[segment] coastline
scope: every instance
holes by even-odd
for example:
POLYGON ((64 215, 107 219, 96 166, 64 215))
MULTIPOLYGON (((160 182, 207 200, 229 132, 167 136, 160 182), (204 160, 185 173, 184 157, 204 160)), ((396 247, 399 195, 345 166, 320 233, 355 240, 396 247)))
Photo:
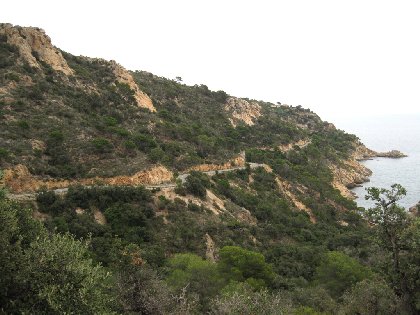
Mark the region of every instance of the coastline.
POLYGON ((352 200, 358 199, 357 194, 352 189, 359 187, 363 187, 363 183, 370 182, 370 178, 373 174, 372 170, 367 167, 363 164, 361 162, 376 158, 399 159, 409 156, 397 150, 393 150, 384 152, 377 152, 368 148, 363 143, 359 142, 356 143, 354 151, 348 159, 343 161, 338 165, 332 163, 329 167, 333 174, 333 186, 340 191, 343 196, 352 200))
POLYGON ((402 185, 407 190, 407 194, 397 203, 401 206, 407 209, 407 210, 417 204, 420 199, 420 188, 418 184, 418 176, 420 168, 420 153, 410 153, 408 158, 402 159, 376 158, 372 160, 361 161, 359 162, 374 172, 370 177, 370 181, 362 184, 362 187, 356 187, 351 190, 358 196, 357 202, 359 206, 368 207, 374 206, 374 202, 365 200, 366 188, 371 187, 389 188, 393 184, 397 183, 402 185))

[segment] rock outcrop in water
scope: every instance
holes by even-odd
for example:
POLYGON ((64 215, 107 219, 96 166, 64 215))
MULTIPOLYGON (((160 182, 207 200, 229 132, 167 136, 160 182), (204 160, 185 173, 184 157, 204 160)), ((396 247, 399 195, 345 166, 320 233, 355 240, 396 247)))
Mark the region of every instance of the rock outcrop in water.
POLYGON ((392 151, 384 152, 378 152, 376 153, 376 157, 396 158, 400 158, 407 157, 407 155, 397 150, 390 150, 392 151))

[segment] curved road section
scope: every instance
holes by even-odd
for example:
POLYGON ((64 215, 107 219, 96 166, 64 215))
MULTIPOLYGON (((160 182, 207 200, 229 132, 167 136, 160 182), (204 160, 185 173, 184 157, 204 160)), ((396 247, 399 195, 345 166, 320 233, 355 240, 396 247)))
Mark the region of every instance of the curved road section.
MULTIPOLYGON (((8 199, 18 201, 31 201, 36 200, 37 193, 32 193, 14 194, 8 193, 7 196, 8 199)), ((217 174, 231 172, 233 171, 246 169, 246 165, 241 167, 237 167, 213 171, 201 172, 203 173, 212 176, 217 174)), ((150 190, 166 188, 175 188, 177 183, 164 183, 156 185, 143 185, 145 188, 150 190)), ((69 188, 61 188, 52 190, 55 194, 62 195, 66 194, 69 188)), ((177 177, 183 184, 191 173, 183 173, 185 174, 181 174, 177 177)), ((264 167, 265 164, 255 163, 247 163, 252 170, 259 167, 264 167)), ((85 187, 90 187, 89 185, 85 187)))

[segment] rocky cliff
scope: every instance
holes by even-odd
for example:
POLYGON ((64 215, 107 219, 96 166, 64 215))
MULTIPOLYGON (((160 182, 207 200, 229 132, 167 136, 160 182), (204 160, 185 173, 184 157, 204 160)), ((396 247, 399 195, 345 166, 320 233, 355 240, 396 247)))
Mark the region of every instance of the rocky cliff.
POLYGON ((261 106, 256 102, 248 102, 247 100, 234 97, 229 97, 225 105, 225 111, 227 111, 230 117, 229 119, 231 123, 235 128, 240 121, 250 126, 254 125, 256 121, 261 115, 261 106))
POLYGON ((370 149, 360 142, 356 142, 351 156, 340 163, 331 163, 329 166, 334 178, 333 184, 341 193, 344 197, 352 199, 356 198, 354 194, 350 189, 369 181, 369 177, 372 175, 372 171, 359 162, 376 157, 393 158, 402 158, 408 156, 397 150, 393 150, 386 152, 377 152, 370 149))
POLYGON ((140 90, 138 86, 135 82, 131 74, 123 67, 115 61, 111 61, 110 66, 113 72, 116 77, 118 82, 128 85, 130 89, 134 92, 134 97, 138 106, 149 109, 152 112, 156 112, 156 108, 153 105, 152 101, 149 96, 140 90))
POLYGON ((5 36, 7 43, 18 47, 20 57, 18 62, 22 63, 26 62, 28 65, 37 69, 41 69, 40 61, 50 65, 54 70, 63 72, 66 75, 73 75, 73 70, 68 65, 66 61, 63 57, 60 50, 56 48, 51 44, 51 40, 42 29, 34 27, 18 27, 11 24, 0 24, 0 36, 5 36))

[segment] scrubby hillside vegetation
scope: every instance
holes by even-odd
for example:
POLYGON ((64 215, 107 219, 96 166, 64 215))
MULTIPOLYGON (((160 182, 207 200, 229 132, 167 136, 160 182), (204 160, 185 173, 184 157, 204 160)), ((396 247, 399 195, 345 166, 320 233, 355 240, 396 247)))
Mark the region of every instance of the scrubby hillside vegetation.
MULTIPOLYGON (((2 292, 0 298, 0 310, 5 313, 150 314, 413 314, 420 309, 419 282, 419 220, 400 213, 386 217, 387 209, 377 212, 391 221, 391 230, 380 221, 370 221, 372 213, 357 209, 348 188, 365 180, 369 173, 357 160, 375 154, 360 143, 356 137, 337 129, 307 109, 233 97, 222 91, 213 92, 204 85, 190 86, 142 71, 130 72, 115 62, 70 55, 53 46, 42 30, 0 24, 0 163, 3 186, 0 203, 1 235, 0 251, 2 292), (387 241, 383 231, 394 236, 387 241)), ((376 197, 389 198, 403 191, 382 191, 376 197)))

